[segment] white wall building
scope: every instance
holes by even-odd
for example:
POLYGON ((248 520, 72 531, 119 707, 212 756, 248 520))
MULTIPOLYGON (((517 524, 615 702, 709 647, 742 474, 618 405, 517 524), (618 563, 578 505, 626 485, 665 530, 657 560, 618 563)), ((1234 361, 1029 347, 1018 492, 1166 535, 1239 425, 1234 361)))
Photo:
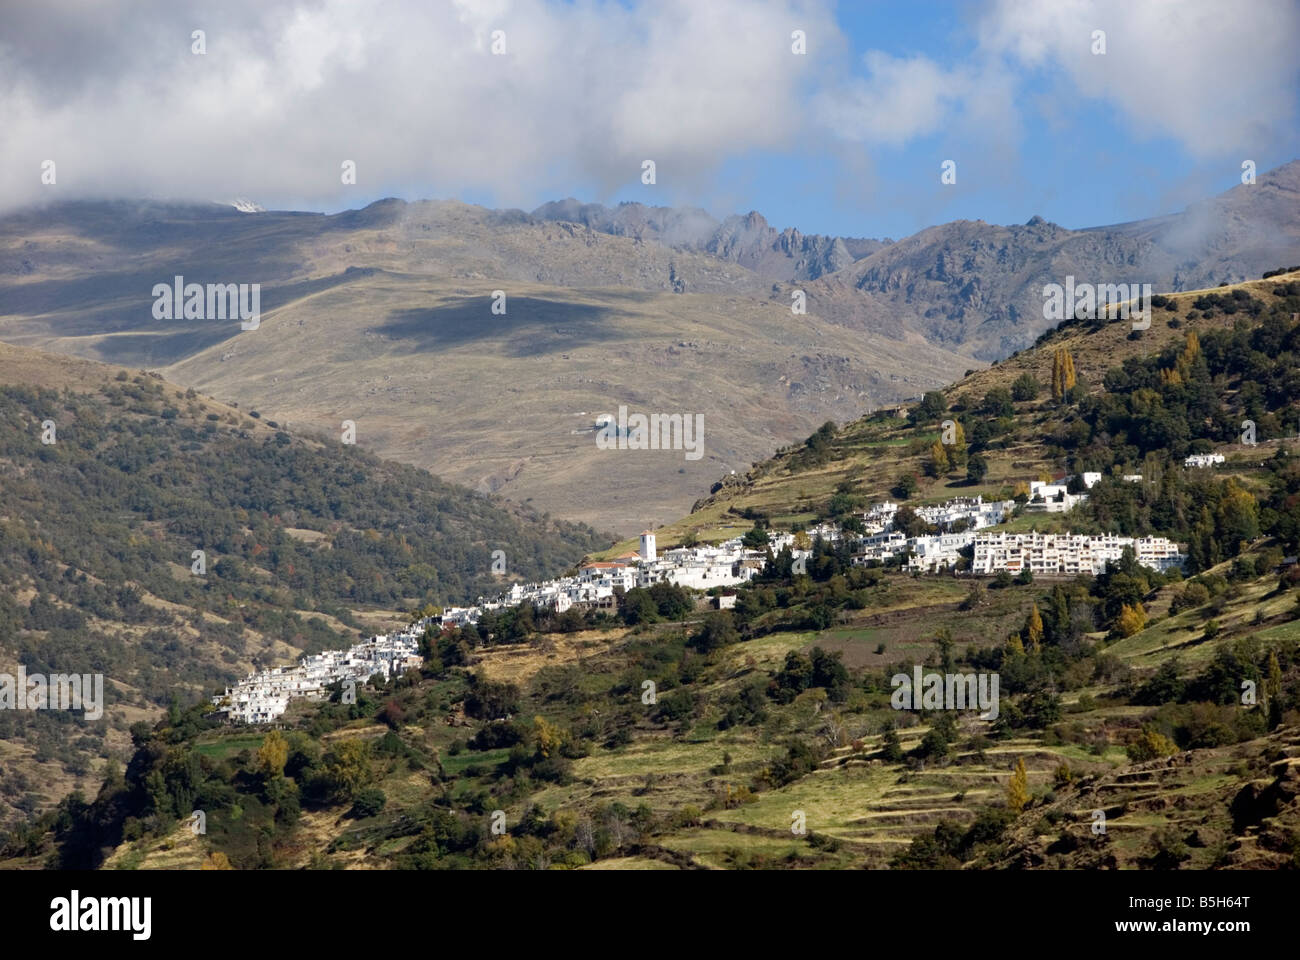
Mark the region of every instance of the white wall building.
POLYGON ((363 684, 376 674, 386 679, 420 666, 419 639, 431 618, 418 621, 397 634, 375 636, 344 651, 330 651, 305 657, 295 667, 280 667, 252 674, 211 700, 217 712, 224 714, 226 721, 244 723, 268 723, 283 715, 292 699, 322 700, 327 696, 328 687, 342 680, 363 684))
POLYGON ((1132 547, 1139 563, 1160 571, 1182 564, 1185 558, 1174 543, 1163 537, 1134 538, 1108 534, 1096 536, 1069 534, 1031 533, 1026 534, 982 533, 975 536, 972 572, 979 574, 993 574, 1003 570, 1015 574, 1026 568, 1035 574, 1072 576, 1081 574, 1096 575, 1105 572, 1107 562, 1120 561, 1125 547, 1132 547))

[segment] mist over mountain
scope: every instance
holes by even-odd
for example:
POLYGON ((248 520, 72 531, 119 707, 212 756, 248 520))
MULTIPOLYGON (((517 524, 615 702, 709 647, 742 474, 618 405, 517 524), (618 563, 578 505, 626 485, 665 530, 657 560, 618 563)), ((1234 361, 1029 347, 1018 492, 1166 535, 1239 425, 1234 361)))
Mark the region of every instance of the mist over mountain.
POLYGON ((628 201, 612 208, 597 204, 584 204, 570 198, 545 204, 533 211, 532 216, 544 220, 579 223, 595 231, 642 240, 652 239, 671 247, 704 252, 743 266, 766 279, 792 281, 813 279, 849 266, 854 261, 887 245, 892 241, 806 235, 794 228, 776 229, 756 210, 744 215, 732 215, 720 221, 698 208, 652 207, 628 201))

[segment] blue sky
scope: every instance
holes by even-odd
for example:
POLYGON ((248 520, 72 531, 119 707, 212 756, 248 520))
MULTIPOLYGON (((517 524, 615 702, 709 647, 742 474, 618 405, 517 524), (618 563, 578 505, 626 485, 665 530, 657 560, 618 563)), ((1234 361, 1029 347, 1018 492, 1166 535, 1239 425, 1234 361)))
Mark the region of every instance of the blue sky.
POLYGON ((1018 224, 1037 214, 1072 228, 1167 214, 1239 184, 1243 159, 1262 172, 1300 156, 1299 0, 1254 0, 1245 7, 1214 0, 990 0, 836 3, 831 0, 262 0, 85 3, 49 0, 7 12, 0 61, 0 210, 81 195, 229 201, 247 197, 270 208, 338 211, 388 196, 438 198, 530 209, 552 198, 699 206, 718 216, 758 210, 774 225, 812 233, 895 238, 956 218, 1018 224), (59 163, 56 190, 38 177, 47 158, 59 163), (656 161, 656 184, 639 182, 643 159, 656 161), (356 162, 356 184, 341 183, 340 164, 356 162), (956 184, 939 182, 945 160, 956 163, 956 184), (805 32, 806 54, 791 51, 793 30, 805 32), (190 43, 196 26, 205 32, 201 54, 190 43), (1106 52, 1095 53, 1097 30, 1105 32, 1106 52))
MULTIPOLYGON (((1273 124, 1275 137, 1210 150, 1190 149, 1179 137, 1153 132, 1113 98, 1082 95, 1065 103, 1034 105, 1034 94, 1052 83, 1052 67, 1028 67, 1011 61, 1008 66, 1022 86, 1019 117, 1023 125, 1010 165, 969 178, 962 175, 967 157, 979 155, 982 144, 934 131, 901 145, 864 145, 865 161, 840 157, 839 151, 759 151, 727 159, 719 178, 744 196, 717 211, 723 214, 757 209, 778 227, 795 226, 807 233, 899 238, 931 225, 961 219, 1020 224, 1036 214, 1070 228, 1117 223, 1177 212, 1193 201, 1228 190, 1241 182, 1241 159, 1254 159, 1259 173, 1300 157, 1300 111, 1295 97, 1273 124), (873 188, 859 193, 842 189, 856 160, 869 164, 874 174, 873 188), (946 158, 958 162, 956 185, 940 184, 939 167, 946 158)), ((835 19, 852 49, 855 75, 870 79, 861 59, 869 50, 884 50, 896 57, 924 57, 951 69, 977 56, 977 23, 990 4, 920 0, 913 3, 873 2, 836 4, 835 19)), ((1109 30, 1105 58, 1141 56, 1149 41, 1109 30)), ((1188 66, 1201 73, 1220 73, 1234 46, 1225 40, 1222 54, 1188 66)), ((637 183, 617 192, 615 199, 646 201, 646 189, 637 183)), ((1232 84, 1231 74, 1224 73, 1222 83, 1232 84)), ((1300 78, 1290 73, 1293 91, 1300 78)), ((1234 16, 1221 5, 1223 18, 1234 16)))

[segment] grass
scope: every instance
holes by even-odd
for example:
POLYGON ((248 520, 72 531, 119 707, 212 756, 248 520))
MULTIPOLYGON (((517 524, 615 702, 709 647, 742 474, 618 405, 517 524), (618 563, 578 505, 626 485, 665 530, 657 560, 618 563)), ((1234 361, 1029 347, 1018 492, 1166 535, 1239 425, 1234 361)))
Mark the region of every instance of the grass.
POLYGON ((238 734, 216 740, 195 742, 194 752, 210 757, 215 760, 221 760, 239 753, 244 750, 254 751, 260 748, 264 739, 265 734, 238 734))

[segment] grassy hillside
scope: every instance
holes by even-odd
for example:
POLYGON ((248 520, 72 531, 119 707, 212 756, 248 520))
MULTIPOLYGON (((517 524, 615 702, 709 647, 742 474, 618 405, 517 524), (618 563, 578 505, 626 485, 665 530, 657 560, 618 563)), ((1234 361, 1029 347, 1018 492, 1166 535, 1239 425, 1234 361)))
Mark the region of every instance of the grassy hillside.
POLYGON ((0 711, 0 810, 29 812, 59 800, 74 784, 85 785, 106 756, 129 748, 128 727, 174 700, 188 704, 254 667, 288 662, 305 651, 339 647, 426 603, 461 602, 500 584, 491 574, 492 550, 504 550, 509 575, 535 577, 570 564, 593 546, 609 542, 587 527, 545 520, 352 447, 297 438, 257 413, 223 405, 146 374, 0 344, 0 671, 104 673, 109 710, 98 723, 60 712, 0 711), (203 575, 193 573, 195 550, 206 552, 203 575), (53 444, 42 443, 45 421, 54 421, 53 444))
MULTIPOLYGON (((861 417, 714 483, 714 493, 698 502, 690 514, 657 530, 660 545, 673 545, 689 534, 707 540, 739 535, 759 520, 781 529, 811 522, 848 506, 901 498, 896 486, 906 473, 918 484, 908 502, 935 502, 958 496, 1010 497, 1018 483, 1085 470, 1139 474, 1147 451, 1170 448, 1177 460, 1187 453, 1213 449, 1228 456, 1230 469, 1249 480, 1257 464, 1273 455, 1300 422, 1300 390, 1289 378, 1295 313, 1300 309, 1300 271, 1212 290, 1164 295, 1148 330, 1136 332, 1128 321, 1074 322, 1043 335, 1037 345, 936 392, 928 409, 916 404, 861 417), (1115 424, 1100 404, 1104 395, 1149 388, 1126 380, 1106 386, 1106 373, 1147 357, 1150 368, 1173 367, 1189 334, 1209 343, 1241 326, 1253 331, 1263 319, 1279 332, 1276 343, 1243 344, 1209 358, 1216 372, 1206 370, 1202 383, 1206 406, 1187 413, 1187 398, 1171 389, 1167 406, 1188 423, 1185 434, 1151 438, 1151 444, 1121 442, 1133 425, 1115 424), (971 455, 978 453, 988 465, 985 477, 973 483, 963 468, 932 475, 926 468, 943 419, 961 420, 971 455), (1050 396, 1053 356, 1060 349, 1072 354, 1079 387, 1073 402, 1059 403, 1050 396), (1030 399, 996 395, 1028 376, 1037 384, 1030 399), (1241 444, 1242 419, 1257 421, 1257 446, 1241 444)), ((1064 524, 1058 516, 1025 519, 1041 530, 1064 524)), ((628 539, 601 556, 618 554, 636 545, 628 539)), ((1087 521, 1071 515, 1075 529, 1087 521)))
MULTIPOLYGON (((913 580, 860 570, 823 580, 773 580, 757 587, 776 602, 766 615, 750 600, 733 621, 740 634, 714 629, 720 615, 689 612, 635 629, 611 621, 577 633, 536 632, 524 643, 429 637, 434 660, 424 674, 365 691, 357 704, 295 705, 279 732, 212 727, 197 711, 172 715, 144 740, 126 772, 112 771, 96 801, 69 800, 64 813, 12 833, 0 856, 5 867, 102 864, 106 868, 197 868, 223 858, 235 868, 582 868, 635 869, 1130 866, 1278 867, 1296 864, 1300 823, 1291 758, 1300 734, 1300 634, 1293 595, 1259 602, 1275 586, 1253 580, 1221 596, 1217 616, 1227 624, 1263 609, 1257 640, 1233 627, 1194 658, 1185 649, 1154 652, 1140 635, 1116 642, 1089 631, 1051 633, 1040 651, 1004 657, 1001 639, 1020 628, 1031 602, 1050 609, 1043 587, 1016 584, 968 604, 968 584, 945 578, 913 580), (957 670, 998 669, 1004 684, 1000 723, 979 723, 973 716, 891 710, 889 675, 917 663, 940 669, 949 657, 957 670), (1271 654, 1282 675, 1270 709, 1233 706, 1238 674, 1267 678, 1271 654), (1159 705, 1149 702, 1155 668, 1181 652, 1189 667, 1185 684, 1159 705), (799 623, 846 588, 849 601, 826 627, 782 628, 771 615, 799 623), (1024 762, 1029 800, 1019 815, 1006 809, 1007 788, 1018 760, 1024 762), (184 824, 193 808, 206 812, 207 834, 195 838, 184 824), (1106 836, 1090 833, 1095 809, 1106 812, 1106 836), (494 810, 503 813, 505 834, 493 834, 494 810), (656 683, 656 702, 644 702, 646 680, 656 683), (806 832, 790 832, 800 813, 806 832)), ((1194 629, 1207 610, 1171 618, 1194 629)))
MULTIPOLYGON (((1014 361, 1052 381, 1052 357, 1078 356, 1074 386, 1015 399, 972 377, 919 404, 908 418, 878 416, 823 430, 725 487, 674 530, 708 536, 848 514, 909 476, 921 475, 911 501, 978 491, 1012 494, 1021 479, 1082 469, 1144 473, 1143 485, 1104 479, 1085 509, 1049 521, 1065 528, 1165 533, 1189 544, 1188 572, 1155 573, 1127 558, 1099 577, 973 581, 959 575, 924 577, 853 565, 846 547, 817 543, 803 575, 782 552, 725 612, 668 585, 627 593, 615 611, 554 615, 520 606, 464 628, 426 633, 424 670, 363 692, 356 703, 294 704, 279 730, 220 728, 201 707, 174 711, 137 736, 131 763, 107 771, 102 785, 11 831, 0 848, 3 866, 639 869, 824 868, 1300 868, 1300 799, 1295 762, 1300 745, 1300 567, 1283 559, 1300 551, 1300 459, 1270 425, 1296 420, 1291 370, 1300 292, 1288 275, 1238 297, 1231 287, 1175 304, 1139 339, 1112 325, 1068 326, 1014 361), (973 711, 897 709, 892 677, 922 672, 997 675, 1000 687, 997 719, 979 720, 973 711), (956 469, 927 478, 925 463, 943 418, 962 420, 970 458, 987 459, 986 478, 969 484, 956 469), (1260 442, 1218 470, 1183 470, 1185 452, 1223 447, 1245 413, 1257 421, 1260 442), (184 825, 192 810, 205 812, 208 833, 195 838, 184 825), (1110 371, 1081 358, 1112 346, 1110 371)), ((1017 517, 1011 527, 1045 526, 1044 518, 1017 517)))

